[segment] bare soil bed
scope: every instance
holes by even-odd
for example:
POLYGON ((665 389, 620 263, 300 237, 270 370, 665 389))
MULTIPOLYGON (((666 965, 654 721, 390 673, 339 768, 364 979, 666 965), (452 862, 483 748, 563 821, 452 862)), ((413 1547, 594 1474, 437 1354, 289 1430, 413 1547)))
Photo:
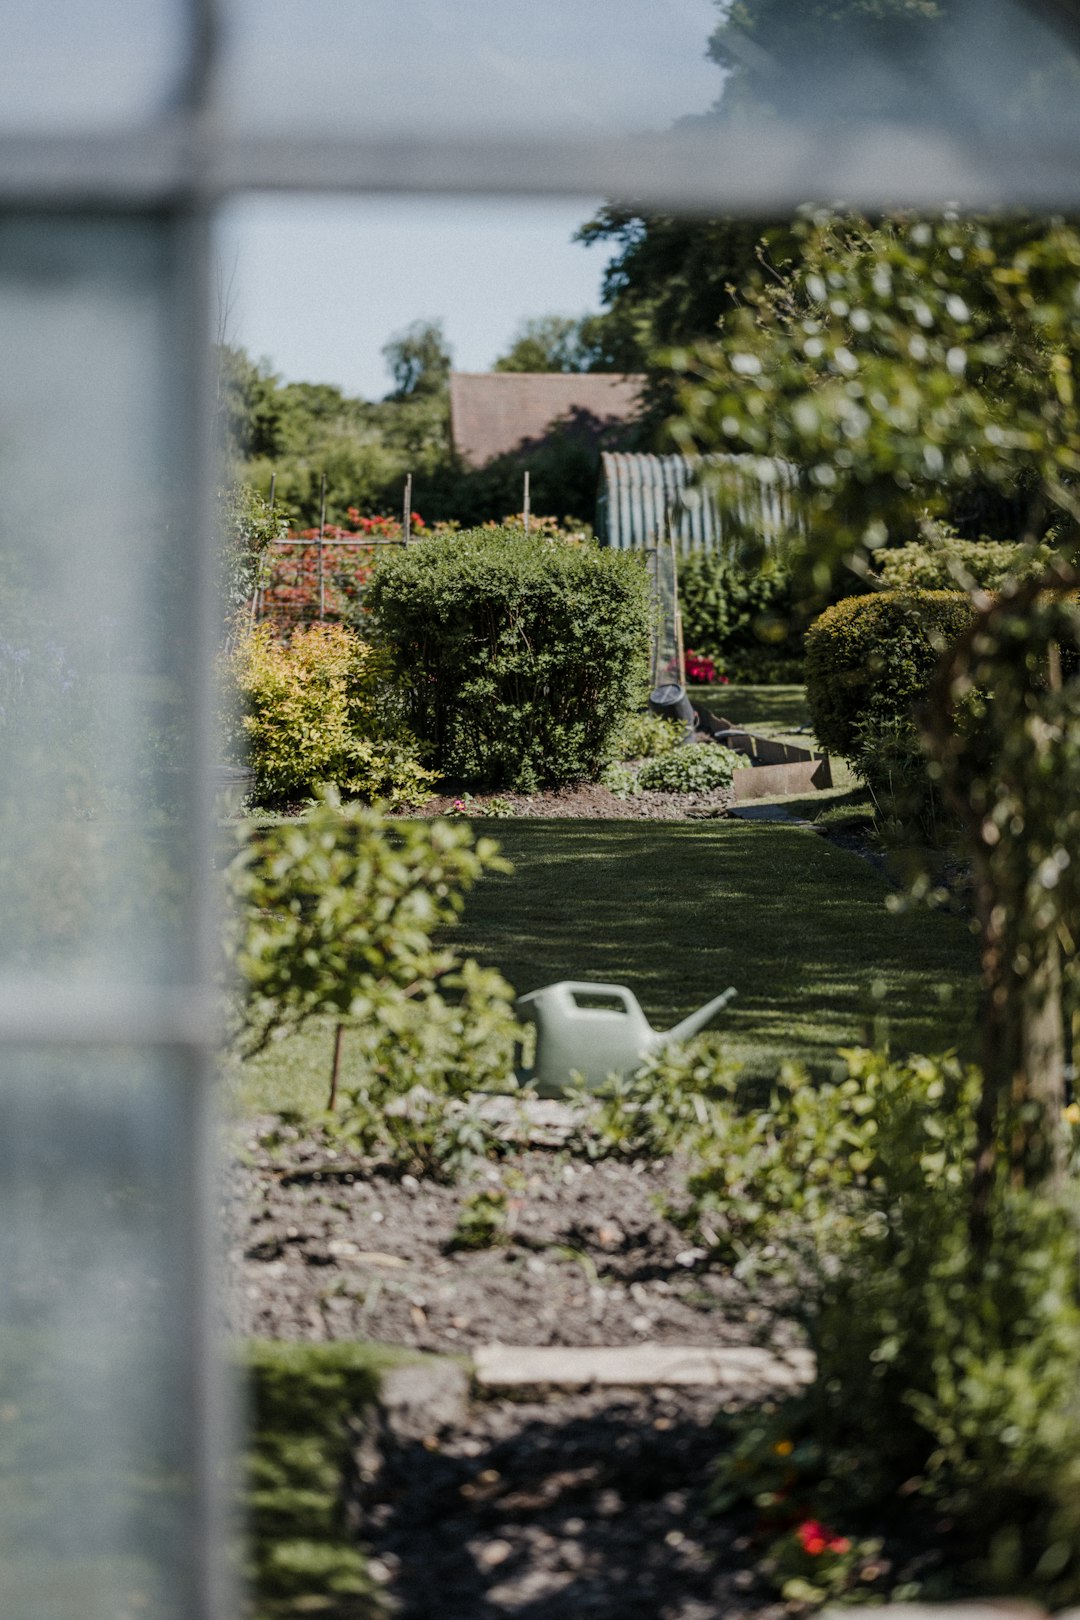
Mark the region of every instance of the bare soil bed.
POLYGON ((314 1138, 298 1139, 271 1153, 250 1124, 242 1135, 229 1183, 229 1325, 231 1332, 262 1337, 315 1340, 373 1338, 431 1352, 466 1354, 478 1344, 622 1345, 649 1342, 694 1345, 765 1345, 784 1349, 798 1341, 791 1323, 729 1273, 716 1268, 656 1206, 680 1192, 679 1165, 582 1160, 560 1150, 526 1149, 451 1186, 373 1172, 314 1138), (455 1248, 454 1233, 464 1199, 484 1187, 504 1187, 509 1194, 508 1230, 499 1246, 475 1250, 455 1248))
MULTIPOLYGON (((261 1140, 269 1120, 248 1123, 234 1138, 227 1197, 229 1329, 235 1333, 292 1340, 376 1339, 428 1352, 466 1354, 477 1345, 748 1345, 786 1348, 800 1341, 780 1308, 709 1262, 656 1206, 681 1189, 677 1163, 588 1162, 561 1148, 526 1147, 450 1186, 377 1172, 336 1153, 324 1140, 297 1137, 270 1151, 261 1140), (463 1199, 493 1184, 513 1189, 505 1242, 481 1251, 455 1249, 454 1235, 463 1199)), ((348 1517, 371 1556, 370 1571, 399 1620, 493 1620, 504 1615, 553 1620, 581 1613, 607 1620, 774 1620, 798 1611, 778 1600, 756 1571, 752 1516, 708 1514, 709 1488, 721 1440, 712 1424, 716 1414, 761 1397, 758 1390, 602 1389, 472 1397, 465 1412, 423 1434, 379 1435, 373 1466, 357 1475, 348 1517)))
POLYGON ((373 1548, 372 1572, 394 1604, 398 1620, 493 1620, 497 1616, 527 1616, 529 1620, 562 1620, 581 1614, 612 1620, 776 1620, 794 1610, 776 1599, 754 1571, 750 1517, 708 1515, 708 1485, 720 1441, 711 1426, 717 1395, 684 1390, 636 1394, 587 1392, 555 1400, 473 1402, 466 1426, 388 1449, 357 1515, 362 1533, 373 1548))
MULTIPOLYGON (((655 819, 668 820, 724 814, 735 801, 731 788, 721 788, 702 793, 672 793, 646 790, 623 798, 598 783, 583 783, 528 795, 507 793, 473 795, 470 808, 475 807, 474 813, 487 815, 492 798, 509 805, 514 817, 533 818, 655 819)), ((455 812, 455 795, 440 795, 430 799, 420 810, 408 812, 411 817, 432 818, 455 812)))

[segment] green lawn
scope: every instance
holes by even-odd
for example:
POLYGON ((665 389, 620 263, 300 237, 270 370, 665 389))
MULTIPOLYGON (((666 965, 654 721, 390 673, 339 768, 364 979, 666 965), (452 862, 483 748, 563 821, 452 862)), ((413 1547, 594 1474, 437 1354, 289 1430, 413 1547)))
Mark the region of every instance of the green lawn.
MULTIPOLYGON (((896 1051, 973 1047, 976 961, 973 938, 963 921, 923 910, 894 915, 884 907, 888 886, 866 862, 833 846, 811 831, 776 824, 552 821, 524 820, 477 823, 477 830, 495 834, 515 868, 512 876, 488 876, 472 894, 453 942, 462 950, 500 968, 520 993, 566 977, 613 981, 632 987, 655 1026, 668 1027, 731 983, 739 997, 717 1022, 734 1055, 760 1074, 791 1056, 821 1069, 834 1062, 837 1047, 887 1037, 896 1051)), ((332 1027, 323 1023, 273 1047, 230 1079, 231 1104, 242 1115, 286 1107, 319 1108, 326 1102, 332 1027)))
POLYGON ((514 875, 487 877, 470 898, 455 944, 501 969, 521 993, 565 977, 623 982, 633 989, 655 1026, 669 1026, 731 983, 740 993, 717 1027, 730 1034, 732 1052, 759 1071, 791 1056, 819 1065, 834 1059, 836 1047, 864 1040, 874 1029, 900 1051, 972 1045, 977 954, 969 929, 957 918, 917 910, 896 916, 885 909, 886 884, 867 863, 806 830, 774 824, 546 821, 488 823, 514 867, 514 875))
POLYGON ((712 712, 723 716, 741 726, 768 734, 788 734, 810 723, 804 685, 760 686, 713 685, 688 687, 688 695, 693 703, 702 704, 712 712))

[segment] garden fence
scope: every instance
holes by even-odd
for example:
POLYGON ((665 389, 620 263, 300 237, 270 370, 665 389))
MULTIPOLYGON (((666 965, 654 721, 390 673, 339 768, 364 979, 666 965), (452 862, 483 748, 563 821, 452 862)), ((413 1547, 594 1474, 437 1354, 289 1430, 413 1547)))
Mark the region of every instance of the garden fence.
POLYGON ((272 542, 265 562, 263 580, 253 599, 250 614, 253 622, 269 622, 284 636, 297 627, 322 620, 336 622, 351 621, 361 605, 378 547, 400 547, 408 543, 404 539, 326 536, 322 538, 292 537, 272 542))

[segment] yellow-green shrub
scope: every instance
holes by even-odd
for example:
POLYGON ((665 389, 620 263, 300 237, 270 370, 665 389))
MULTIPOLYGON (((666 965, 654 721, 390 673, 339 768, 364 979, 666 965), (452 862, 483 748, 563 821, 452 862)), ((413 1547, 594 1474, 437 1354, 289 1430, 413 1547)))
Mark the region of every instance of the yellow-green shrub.
POLYGON ((258 626, 237 646, 228 666, 235 689, 237 713, 234 722, 255 775, 257 796, 267 804, 310 795, 319 783, 332 783, 346 794, 399 807, 417 805, 429 795, 433 776, 418 764, 414 742, 401 723, 385 712, 386 672, 379 655, 346 626, 322 623, 296 630, 287 644, 276 640, 269 625, 258 626))

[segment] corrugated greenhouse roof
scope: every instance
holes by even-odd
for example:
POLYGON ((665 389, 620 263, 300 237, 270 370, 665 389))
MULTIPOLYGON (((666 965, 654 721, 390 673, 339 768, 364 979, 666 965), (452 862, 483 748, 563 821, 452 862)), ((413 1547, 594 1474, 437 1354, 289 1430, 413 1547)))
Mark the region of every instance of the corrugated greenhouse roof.
POLYGON ((752 529, 771 542, 793 533, 798 526, 791 497, 796 471, 784 462, 766 457, 718 455, 696 460, 677 455, 628 454, 609 452, 602 454, 598 510, 598 533, 602 543, 617 549, 644 549, 655 545, 673 531, 681 549, 718 550, 731 529, 752 529), (703 466, 720 475, 708 487, 696 485, 703 466))

